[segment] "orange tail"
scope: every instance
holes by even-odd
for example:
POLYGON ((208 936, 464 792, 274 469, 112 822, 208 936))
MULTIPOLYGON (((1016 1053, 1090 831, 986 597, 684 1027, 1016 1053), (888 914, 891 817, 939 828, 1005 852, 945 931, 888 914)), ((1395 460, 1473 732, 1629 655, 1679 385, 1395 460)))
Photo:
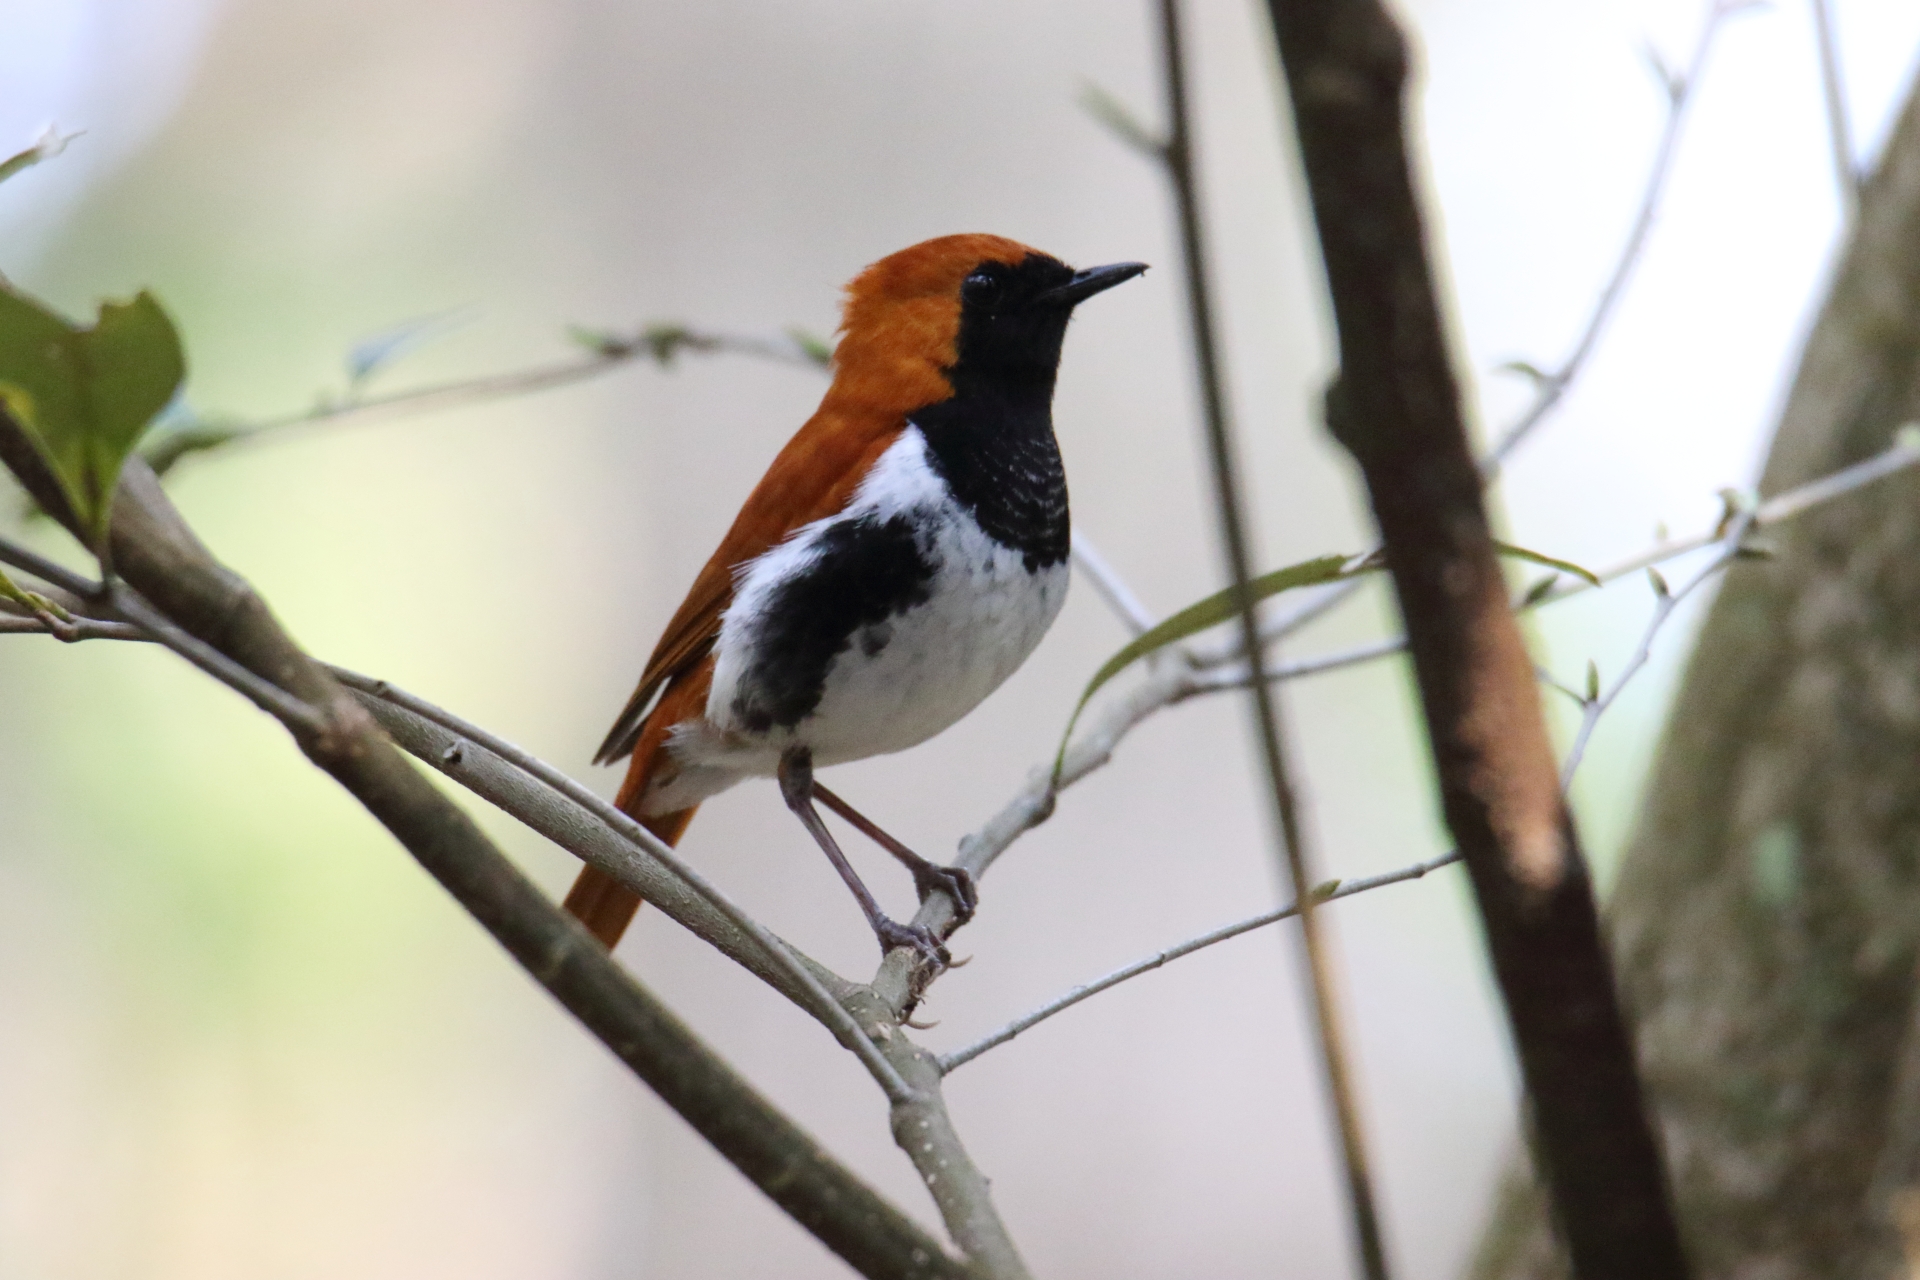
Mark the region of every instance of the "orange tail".
MULTIPOLYGON (((629 768, 614 804, 671 847, 678 844, 699 806, 648 817, 640 812, 642 798, 658 769, 674 767, 666 748, 667 731, 703 708, 711 678, 712 659, 707 660, 694 670, 670 683, 642 728, 629 768)), ((644 900, 607 873, 590 865, 583 868, 563 903, 565 909, 577 918, 610 949, 616 945, 644 900)))

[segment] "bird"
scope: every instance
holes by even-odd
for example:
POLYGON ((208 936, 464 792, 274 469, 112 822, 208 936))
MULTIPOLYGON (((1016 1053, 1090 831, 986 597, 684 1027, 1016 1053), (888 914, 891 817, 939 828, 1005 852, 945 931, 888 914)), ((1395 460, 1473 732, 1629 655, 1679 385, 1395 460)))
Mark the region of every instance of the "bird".
MULTIPOLYGON (((1052 423, 1052 397, 1065 334, 1076 305, 1147 270, 1137 261, 1075 270, 1053 256, 997 235, 959 234, 923 241, 872 263, 846 286, 830 384, 817 410, 777 454, 658 639, 637 686, 598 751, 595 764, 630 760, 615 805, 669 845, 678 844, 700 803, 747 778, 777 778, 783 798, 850 888, 884 953, 910 946, 928 963, 948 963, 943 941, 926 928, 891 920, 854 870, 815 807, 824 804, 908 867, 921 900, 938 891, 954 900, 956 926, 972 916, 978 897, 968 872, 923 859, 814 779, 815 769, 915 747, 963 718, 1025 662, 1061 610, 1068 589, 1070 524, 1066 478, 1052 423)), ((609 949, 619 941, 642 899, 606 872, 586 866, 563 904, 609 949)))

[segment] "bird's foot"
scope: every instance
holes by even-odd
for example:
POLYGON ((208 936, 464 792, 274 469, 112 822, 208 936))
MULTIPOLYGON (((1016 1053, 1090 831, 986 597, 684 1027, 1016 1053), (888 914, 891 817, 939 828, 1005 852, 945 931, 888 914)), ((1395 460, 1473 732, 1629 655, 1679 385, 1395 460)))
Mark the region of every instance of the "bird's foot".
POLYGON ((923 904, 934 892, 944 892, 956 907, 956 924, 964 924, 972 918, 978 906, 978 893, 972 876, 966 869, 956 866, 943 866, 929 863, 914 869, 914 879, 919 899, 923 904))
POLYGON ((898 948, 909 948, 915 951, 924 962, 938 970, 950 967, 952 960, 947 949, 933 932, 924 926, 904 925, 882 915, 875 925, 874 930, 884 956, 898 948))

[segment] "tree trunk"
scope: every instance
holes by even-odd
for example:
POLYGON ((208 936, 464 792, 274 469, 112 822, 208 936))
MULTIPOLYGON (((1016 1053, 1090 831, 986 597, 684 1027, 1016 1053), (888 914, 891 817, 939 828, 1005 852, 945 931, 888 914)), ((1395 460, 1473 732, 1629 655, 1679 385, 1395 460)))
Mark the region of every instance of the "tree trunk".
MULTIPOLYGON (((1759 1280, 1920 1275, 1920 851, 1920 479, 1909 473, 1832 503, 1763 538, 1778 557, 1735 566, 1711 609, 1673 710, 1609 915, 1623 997, 1636 1026, 1644 1079, 1656 1104, 1688 1245, 1700 1276, 1759 1280)), ((1897 426, 1920 418, 1920 91, 1909 99, 1863 201, 1858 227, 1809 341, 1762 480, 1762 493, 1777 494, 1884 449, 1897 426)), ((1530 1175, 1511 1174, 1471 1274, 1478 1280, 1561 1277, 1566 1269, 1530 1175)))

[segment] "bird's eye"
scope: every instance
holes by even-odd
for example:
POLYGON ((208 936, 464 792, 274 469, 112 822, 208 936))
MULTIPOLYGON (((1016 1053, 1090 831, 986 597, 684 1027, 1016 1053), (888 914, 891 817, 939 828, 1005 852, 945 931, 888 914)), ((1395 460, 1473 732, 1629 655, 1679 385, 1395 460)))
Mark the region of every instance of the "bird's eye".
POLYGON ((989 305, 997 299, 1000 292, 1000 281, 997 276, 983 271, 978 271, 969 275, 963 282, 962 291, 964 300, 971 303, 989 305))

